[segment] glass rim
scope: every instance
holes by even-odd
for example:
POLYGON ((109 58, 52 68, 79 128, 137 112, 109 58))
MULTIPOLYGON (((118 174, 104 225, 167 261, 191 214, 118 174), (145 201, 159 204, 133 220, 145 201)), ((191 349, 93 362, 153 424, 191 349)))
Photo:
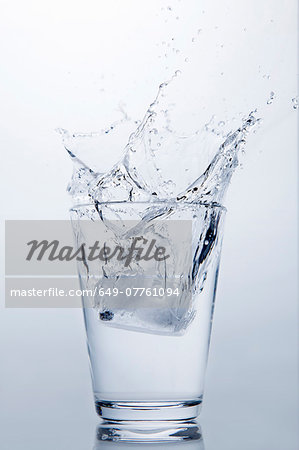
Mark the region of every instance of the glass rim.
POLYGON ((101 201, 93 202, 89 202, 79 203, 71 207, 68 211, 74 211, 83 207, 95 207, 95 205, 121 205, 125 206, 144 205, 170 205, 177 206, 184 205, 195 206, 218 209, 224 212, 227 212, 227 208, 219 203, 215 202, 206 203, 204 202, 193 202, 170 200, 156 200, 152 201, 107 201, 99 202, 101 201))

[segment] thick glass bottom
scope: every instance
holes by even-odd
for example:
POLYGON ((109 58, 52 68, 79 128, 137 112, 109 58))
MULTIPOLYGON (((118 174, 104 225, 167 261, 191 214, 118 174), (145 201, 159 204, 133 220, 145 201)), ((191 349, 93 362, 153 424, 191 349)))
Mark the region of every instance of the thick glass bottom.
POLYGON ((202 439, 199 425, 194 420, 198 415, 200 411, 202 400, 198 399, 193 401, 175 402, 120 402, 96 401, 96 411, 103 420, 97 431, 97 441, 113 441, 157 443, 175 442, 179 441, 194 440, 200 441, 202 439))
POLYGON ((96 401, 95 404, 96 410, 100 417, 106 420, 113 421, 177 421, 181 420, 186 421, 194 419, 199 415, 202 401, 200 398, 193 401, 171 402, 127 402, 105 401, 96 401))

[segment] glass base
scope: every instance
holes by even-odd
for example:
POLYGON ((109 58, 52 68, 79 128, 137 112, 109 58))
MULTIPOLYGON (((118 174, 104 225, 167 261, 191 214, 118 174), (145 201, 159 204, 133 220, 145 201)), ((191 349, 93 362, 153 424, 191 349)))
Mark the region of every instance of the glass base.
MULTIPOLYGON (((130 443, 163 444, 172 443, 183 441, 196 441, 196 445, 193 449, 204 449, 201 430, 197 422, 193 421, 171 421, 157 422, 153 421, 149 422, 118 422, 104 421, 97 427, 96 442, 94 449, 99 449, 104 450, 104 445, 107 441, 107 450, 109 447, 109 442, 120 442, 120 446, 123 450, 121 444, 130 443)), ((116 450, 115 443, 112 450, 116 450)), ((155 450, 161 448, 155 446, 155 450)), ((166 448, 162 445, 161 449, 166 448)), ((148 450, 151 448, 147 446, 148 450)))
POLYGON ((186 421, 194 419, 199 415, 202 399, 198 399, 194 401, 174 402, 120 402, 96 401, 95 404, 96 410, 99 416, 106 420, 111 421, 123 422, 124 421, 154 421, 158 422, 163 421, 186 421))

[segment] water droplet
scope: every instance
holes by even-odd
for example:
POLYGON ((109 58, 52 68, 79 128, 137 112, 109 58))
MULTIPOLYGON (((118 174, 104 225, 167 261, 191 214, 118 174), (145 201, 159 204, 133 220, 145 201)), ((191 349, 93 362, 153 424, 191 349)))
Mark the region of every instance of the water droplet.
POLYGON ((268 105, 273 103, 274 98, 275 94, 272 90, 270 93, 270 96, 268 100, 267 99, 267 103, 268 105))
POLYGON ((166 8, 170 11, 172 11, 172 7, 170 6, 169 6, 166 8))
POLYGON ((218 126, 224 126, 225 124, 225 122, 224 121, 220 121, 218 124, 218 126))
POLYGON ((298 108, 298 96, 293 98, 292 97, 292 101, 293 109, 297 110, 298 108))
POLYGON ((185 62, 188 62, 189 60, 189 58, 187 56, 185 59, 185 62))
POLYGON ((202 30, 201 28, 197 30, 197 34, 199 34, 203 31, 202 30))
POLYGON ((195 38, 193 36, 192 41, 193 42, 195 42, 195 38))

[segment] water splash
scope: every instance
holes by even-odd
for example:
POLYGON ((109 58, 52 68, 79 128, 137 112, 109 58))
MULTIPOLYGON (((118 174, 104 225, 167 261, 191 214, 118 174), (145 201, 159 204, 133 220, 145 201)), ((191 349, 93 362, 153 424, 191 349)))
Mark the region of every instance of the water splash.
MULTIPOLYGON (((160 85, 156 97, 145 113, 144 118, 129 137, 119 161, 110 167, 104 164, 104 157, 109 158, 109 140, 114 130, 123 125, 118 123, 100 133, 82 134, 72 134, 62 129, 58 130, 62 136, 64 145, 74 164, 73 176, 68 188, 75 204, 91 204, 78 213, 78 217, 100 220, 113 236, 113 244, 128 243, 136 236, 144 236, 158 220, 201 214, 197 231, 192 238, 192 263, 184 270, 177 266, 181 258, 177 257, 161 271, 161 279, 166 286, 173 272, 179 274, 181 295, 173 305, 163 304, 159 308, 155 303, 145 317, 140 308, 127 311, 120 299, 108 307, 103 297, 94 296, 94 306, 100 322, 116 327, 150 333, 174 335, 184 333, 196 314, 194 300, 186 292, 203 295, 209 271, 218 257, 217 243, 222 229, 220 225, 221 208, 208 207, 198 211, 196 203, 211 205, 221 205, 233 174, 239 163, 239 155, 244 149, 248 133, 260 122, 253 110, 239 125, 233 132, 228 130, 229 124, 213 116, 210 121, 191 133, 179 132, 172 115, 177 106, 168 99, 169 90, 180 77, 181 71, 176 71, 171 79, 160 85), (122 217, 131 218, 137 221, 124 230, 122 217), (93 165, 86 164, 85 151, 93 165)), ((127 279, 123 266, 98 264, 92 268, 88 264, 81 268, 82 272, 105 274, 99 281, 101 286, 121 286, 123 291, 127 282, 130 286, 132 273, 143 282, 151 282, 138 265, 130 268, 130 275, 127 279)), ((94 276, 87 278, 88 287, 94 288, 94 276)), ((167 240, 167 248, 174 248, 171 241, 167 240)), ((185 254, 182 250, 178 255, 185 254)))
MULTIPOLYGON (((259 122, 254 110, 243 120, 235 131, 225 132, 224 121, 215 122, 215 117, 202 128, 189 135, 181 135, 177 133, 172 124, 170 108, 164 100, 169 86, 181 73, 178 69, 171 79, 161 84, 156 97, 147 110, 143 119, 129 138, 120 160, 108 171, 100 165, 104 155, 109 149, 96 147, 93 152, 96 163, 91 167, 84 159, 83 145, 90 147, 94 140, 101 138, 119 125, 119 122, 100 133, 82 134, 72 134, 62 129, 58 130, 62 136, 64 145, 74 163, 74 171, 68 190, 75 204, 87 202, 96 203, 117 201, 122 202, 152 202, 168 200, 184 202, 222 203, 233 173, 239 163, 239 154, 244 148, 249 131, 259 122), (203 170, 197 170, 208 146, 213 148, 213 157, 206 160, 206 165, 202 164, 203 170), (182 157, 192 148, 190 159, 182 157)), ((274 98, 275 93, 271 92, 270 99, 274 98)))

